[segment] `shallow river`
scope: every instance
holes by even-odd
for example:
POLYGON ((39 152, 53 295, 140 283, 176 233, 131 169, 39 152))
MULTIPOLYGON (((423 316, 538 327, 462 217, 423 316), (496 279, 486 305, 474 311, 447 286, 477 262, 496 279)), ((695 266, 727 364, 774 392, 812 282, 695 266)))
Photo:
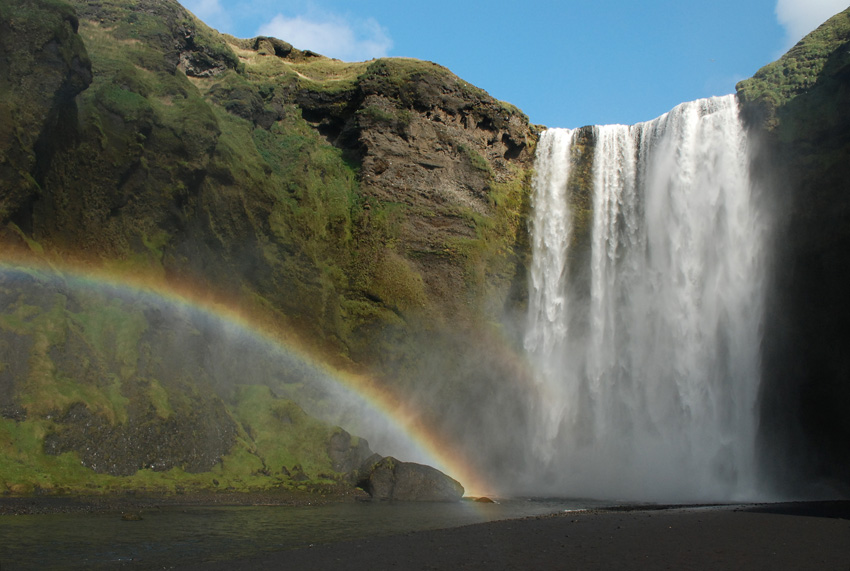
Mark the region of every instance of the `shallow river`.
POLYGON ((452 504, 359 502, 297 507, 266 506, 234 507, 164 507, 141 512, 142 521, 123 521, 119 514, 67 514, 0 516, 0 567, 1 571, 60 569, 178 569, 187 563, 248 557, 266 551, 277 551, 336 541, 405 533, 412 531, 453 527, 491 521, 603 506, 600 502, 585 500, 513 499, 494 504, 463 502, 452 504))

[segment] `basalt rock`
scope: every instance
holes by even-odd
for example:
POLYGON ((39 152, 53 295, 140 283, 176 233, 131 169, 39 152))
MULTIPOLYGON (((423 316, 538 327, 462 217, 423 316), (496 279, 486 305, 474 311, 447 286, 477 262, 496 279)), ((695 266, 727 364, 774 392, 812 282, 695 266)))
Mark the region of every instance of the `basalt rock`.
POLYGON ((358 486, 367 492, 373 499, 380 500, 405 501, 447 502, 459 501, 463 496, 464 488, 460 483, 433 467, 410 462, 401 462, 392 457, 385 457, 373 463, 367 463, 361 470, 362 475, 358 486))

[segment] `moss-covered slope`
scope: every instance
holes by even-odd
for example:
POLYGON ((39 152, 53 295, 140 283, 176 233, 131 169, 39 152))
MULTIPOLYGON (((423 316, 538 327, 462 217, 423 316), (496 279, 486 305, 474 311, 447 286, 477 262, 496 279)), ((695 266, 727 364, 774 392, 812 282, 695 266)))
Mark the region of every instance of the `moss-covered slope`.
POLYGON ((309 417, 295 402, 278 397, 309 381, 304 362, 269 351, 270 347, 244 340, 244 333, 229 330, 222 320, 136 290, 115 291, 51 271, 4 268, 0 274, 0 416, 0 493, 93 493, 131 489, 164 492, 199 490, 305 489, 318 491, 351 484, 352 471, 371 453, 366 442, 353 440, 342 430, 309 417))
MULTIPOLYGON (((516 392, 511 338, 500 325, 505 314, 521 310, 524 287, 523 258, 530 163, 536 134, 523 114, 432 63, 413 60, 381 60, 350 64, 297 50, 277 38, 236 39, 214 32, 175 2, 156 0, 8 0, 0 6, 0 240, 5 255, 203 290, 284 332, 317 357, 344 368, 371 372, 383 385, 422 407, 438 432, 455 433, 467 422, 496 422, 454 404, 456 396, 467 393, 495 399, 494 385, 516 392)), ((22 463, 36 444, 45 446, 47 463, 76 454, 83 467, 117 477, 145 464, 191 472, 229 464, 227 454, 254 454, 245 405, 226 392, 206 393, 203 377, 146 367, 169 355, 167 343, 146 346, 152 313, 106 304, 95 318, 76 317, 60 296, 33 313, 30 320, 56 332, 56 338, 17 325, 10 304, 7 349, 1 353, 4 421, 10 430, 29 431, 24 448, 6 441, 22 463), (89 349, 116 332, 102 324, 87 330, 85 320, 117 326, 127 342, 89 349), (50 399, 42 405, 30 365, 38 360, 50 399), (79 356, 89 364, 62 369, 79 356), (85 451, 86 439, 97 442, 98 452, 85 451), (172 434, 198 434, 177 444, 172 434), (131 448, 143 432, 148 443, 131 448)), ((281 452, 259 472, 281 473, 276 464, 302 453, 281 452)), ((191 362, 206 350, 201 345, 181 356, 191 362)), ((23 469, 50 474, 41 464, 23 469)))

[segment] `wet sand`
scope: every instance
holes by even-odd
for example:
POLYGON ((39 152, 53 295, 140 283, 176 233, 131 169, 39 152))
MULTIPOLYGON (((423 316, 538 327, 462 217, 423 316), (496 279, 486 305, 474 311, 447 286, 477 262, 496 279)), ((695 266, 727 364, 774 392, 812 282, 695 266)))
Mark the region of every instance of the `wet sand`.
POLYGON ((227 570, 301 569, 345 570, 420 569, 440 570, 457 569, 475 570, 564 569, 706 569, 783 570, 787 569, 850 570, 850 502, 807 502, 748 506, 621 510, 565 513, 552 516, 502 521, 443 530, 418 532, 397 536, 320 545, 320 537, 312 547, 263 555, 248 560, 202 563, 190 568, 200 571, 227 570))

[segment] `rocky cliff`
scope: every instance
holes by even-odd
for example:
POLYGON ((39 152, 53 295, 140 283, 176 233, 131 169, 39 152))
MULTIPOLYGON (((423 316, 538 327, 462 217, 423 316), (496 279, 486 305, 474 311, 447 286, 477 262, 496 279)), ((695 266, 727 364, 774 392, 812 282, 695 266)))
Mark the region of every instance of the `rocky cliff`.
POLYGON ((776 222, 771 273, 772 283, 766 320, 761 434, 768 468, 780 467, 780 481, 793 487, 816 478, 845 490, 850 479, 850 458, 846 453, 850 424, 846 412, 850 404, 850 298, 847 293, 850 282, 850 160, 850 90, 850 10, 843 11, 814 31, 778 60, 738 85, 738 95, 760 146, 756 157, 757 175, 764 185, 765 204, 776 222))
MULTIPOLYGON (((428 407, 512 378, 498 363, 511 361, 513 342, 500 326, 503 316, 523 306, 525 218, 535 129, 518 109, 496 100, 434 63, 394 58, 349 64, 300 50, 276 38, 238 39, 217 34, 173 1, 11 1, 0 4, 0 232, 7 269, 1 381, 6 452, 24 463, 0 479, 6 490, 59 489, 81 475, 63 476, 54 464, 72 457, 97 473, 126 476, 143 467, 201 473, 239 465, 229 484, 252 475, 252 486, 292 484, 293 464, 313 479, 333 472, 324 442, 335 429, 294 419, 298 413, 275 413, 259 428, 241 410, 266 418, 256 392, 296 376, 291 365, 257 365, 247 372, 209 361, 209 339, 196 336, 197 324, 175 324, 151 306, 139 311, 103 292, 78 292, 68 270, 203 292, 297 343, 303 351, 343 369, 371 374, 386 389, 428 407), (296 452, 260 444, 274 422, 316 440, 315 450, 296 452), (103 335, 122 339, 120 357, 103 335), (36 286, 21 285, 20 268, 36 286), (60 270, 55 277, 40 273, 45 266, 60 270)), ((440 413, 446 432, 476 417, 461 407, 440 413)))

